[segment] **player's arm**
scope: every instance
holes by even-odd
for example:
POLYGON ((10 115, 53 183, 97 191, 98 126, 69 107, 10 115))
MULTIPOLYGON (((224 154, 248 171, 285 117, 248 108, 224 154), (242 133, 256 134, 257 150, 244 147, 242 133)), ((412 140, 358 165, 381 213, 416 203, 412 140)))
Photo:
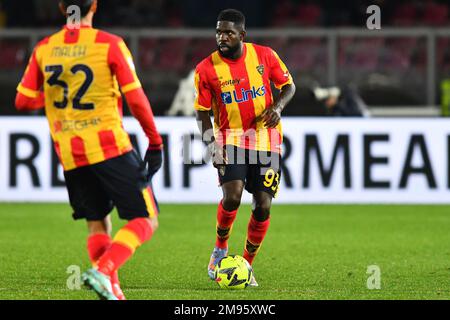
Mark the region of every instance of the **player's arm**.
POLYGON ((17 92, 15 100, 15 106, 17 110, 22 111, 30 111, 40 109, 44 107, 45 103, 44 95, 41 89, 43 82, 43 75, 39 67, 36 56, 36 49, 35 49, 29 61, 23 77, 17 88, 17 92))
POLYGON ((287 84, 281 87, 279 95, 274 99, 273 105, 262 112, 261 116, 267 128, 275 128, 278 124, 281 119, 281 113, 287 105, 292 99, 295 93, 296 89, 295 84, 291 83, 292 84, 287 84))
POLYGON ((148 179, 151 179, 154 175, 162 166, 162 157, 163 141, 156 127, 152 110, 150 103, 145 94, 142 88, 138 88, 124 94, 128 105, 132 114, 140 123, 145 133, 149 140, 149 144, 144 157, 144 161, 148 171, 148 179))
POLYGON ((202 135, 202 139, 205 144, 207 144, 209 153, 212 157, 213 166, 219 169, 228 163, 226 153, 224 148, 218 144, 214 137, 213 131, 213 127, 209 113, 209 111, 202 111, 196 110, 196 116, 197 124, 202 135))
POLYGON ((212 103, 212 95, 211 90, 203 72, 197 68, 195 72, 195 97, 194 108, 196 112, 196 116, 197 124, 202 135, 202 140, 208 147, 208 149, 213 159, 213 167, 219 168, 228 162, 225 151, 215 140, 210 114, 212 103))
POLYGON ((163 146, 162 139, 156 126, 154 119, 154 115, 149 101, 147 97, 142 88, 138 88, 128 92, 124 93, 125 98, 132 114, 139 122, 149 140, 149 149, 162 149, 163 146))
POLYGON ((296 89, 293 79, 285 65, 274 51, 270 50, 269 58, 270 72, 270 79, 280 91, 279 95, 274 100, 273 104, 262 113, 261 116, 267 128, 273 128, 277 126, 281 118, 281 113, 294 96, 296 89))
POLYGON ((123 41, 120 41, 112 43, 108 54, 108 59, 111 70, 115 74, 122 91, 132 114, 137 119, 146 135, 149 140, 149 145, 144 158, 146 165, 148 165, 149 179, 159 170, 162 164, 162 153, 163 143, 162 138, 155 124, 153 112, 149 101, 143 90, 140 82, 136 74, 131 54, 123 41))
POLYGON ((109 64, 117 79, 132 114, 139 122, 149 140, 149 145, 155 148, 162 147, 162 139, 156 127, 152 110, 150 103, 143 90, 134 68, 133 60, 131 54, 123 41, 112 42, 109 52, 108 57, 109 64))

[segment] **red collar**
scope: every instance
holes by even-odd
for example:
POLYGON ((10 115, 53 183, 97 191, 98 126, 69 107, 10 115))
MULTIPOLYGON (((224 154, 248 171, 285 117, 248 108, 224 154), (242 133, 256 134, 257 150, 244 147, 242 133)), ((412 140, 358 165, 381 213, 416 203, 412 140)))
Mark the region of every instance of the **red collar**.
MULTIPOLYGON (((83 24, 81 24, 80 27, 80 29, 91 28, 92 28, 92 26, 83 24)), ((74 29, 69 29, 68 25, 66 25, 68 24, 64 25, 64 29, 68 30, 72 30, 74 29)))

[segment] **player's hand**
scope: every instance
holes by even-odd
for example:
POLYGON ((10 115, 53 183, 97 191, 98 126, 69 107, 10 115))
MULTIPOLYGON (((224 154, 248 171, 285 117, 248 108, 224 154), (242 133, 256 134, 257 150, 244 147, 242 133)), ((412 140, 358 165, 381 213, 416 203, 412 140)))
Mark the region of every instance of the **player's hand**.
POLYGON ((224 170, 226 164, 228 164, 228 161, 225 149, 221 146, 215 141, 208 144, 208 148, 212 159, 213 166, 219 170, 224 170))
POLYGON ((274 128, 277 126, 281 119, 281 111, 277 108, 273 106, 271 106, 263 111, 263 112, 260 116, 264 123, 267 128, 274 128))
POLYGON ((149 145, 144 158, 145 168, 146 166, 148 173, 148 177, 147 175, 148 180, 151 180, 155 173, 161 168, 162 164, 162 155, 163 145, 149 145))

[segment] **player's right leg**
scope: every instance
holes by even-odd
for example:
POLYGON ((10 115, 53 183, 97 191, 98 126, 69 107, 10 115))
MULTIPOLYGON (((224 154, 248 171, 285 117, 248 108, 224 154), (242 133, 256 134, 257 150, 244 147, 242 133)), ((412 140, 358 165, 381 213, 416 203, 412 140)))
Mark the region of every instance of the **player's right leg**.
POLYGON ((235 180, 224 183, 222 186, 223 197, 218 206, 217 212, 216 229, 216 239, 215 246, 211 255, 208 267, 208 276, 213 280, 215 279, 214 272, 215 267, 220 260, 228 254, 228 240, 230 236, 233 224, 239 207, 244 185, 243 181, 239 180, 235 180))
MULTIPOLYGON (((101 183, 89 166, 64 172, 65 179, 71 205, 73 209, 73 216, 74 220, 83 219, 87 220, 88 230, 87 248, 90 261, 95 267, 99 259, 111 245, 112 241, 110 236, 111 228, 111 224, 109 214, 113 208, 113 204, 103 189, 101 183)), ((111 280, 106 278, 91 281, 93 286, 111 287, 111 280)), ((109 299, 118 300, 111 288, 109 293, 107 289, 105 293, 99 295, 103 299, 109 299)), ((93 275, 90 277, 95 277, 98 275, 93 275)))
POLYGON ((88 230, 87 249, 90 260, 93 267, 96 267, 98 260, 111 245, 111 220, 109 215, 101 220, 97 220, 87 221, 88 230))
POLYGON ((214 271, 215 267, 220 260, 228 254, 228 240, 230 236, 233 224, 236 217, 237 211, 240 205, 242 194, 244 187, 244 183, 247 172, 247 165, 238 162, 230 157, 229 162, 226 166, 224 174, 223 176, 219 170, 219 179, 222 189, 223 197, 218 205, 216 227, 216 242, 208 264, 208 275, 210 279, 215 280, 214 271))
MULTIPOLYGON (((89 235, 87 243, 88 254, 91 261, 93 267, 96 268, 99 259, 106 251, 111 246, 112 242, 111 234, 112 228, 111 217, 109 215, 102 220, 96 221, 87 221, 89 235)), ((111 283, 113 292, 116 297, 120 300, 126 300, 125 296, 120 286, 118 271, 117 271, 111 275, 111 283)))

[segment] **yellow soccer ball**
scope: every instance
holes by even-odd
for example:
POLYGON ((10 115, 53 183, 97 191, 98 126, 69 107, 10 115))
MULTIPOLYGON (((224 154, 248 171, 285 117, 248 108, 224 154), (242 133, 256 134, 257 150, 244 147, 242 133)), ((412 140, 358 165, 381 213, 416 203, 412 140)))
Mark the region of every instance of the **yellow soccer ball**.
POLYGON ((245 289, 249 284, 253 273, 251 265, 241 256, 237 255, 231 255, 223 258, 219 261, 215 268, 215 275, 216 281, 220 288, 227 289, 245 289))

